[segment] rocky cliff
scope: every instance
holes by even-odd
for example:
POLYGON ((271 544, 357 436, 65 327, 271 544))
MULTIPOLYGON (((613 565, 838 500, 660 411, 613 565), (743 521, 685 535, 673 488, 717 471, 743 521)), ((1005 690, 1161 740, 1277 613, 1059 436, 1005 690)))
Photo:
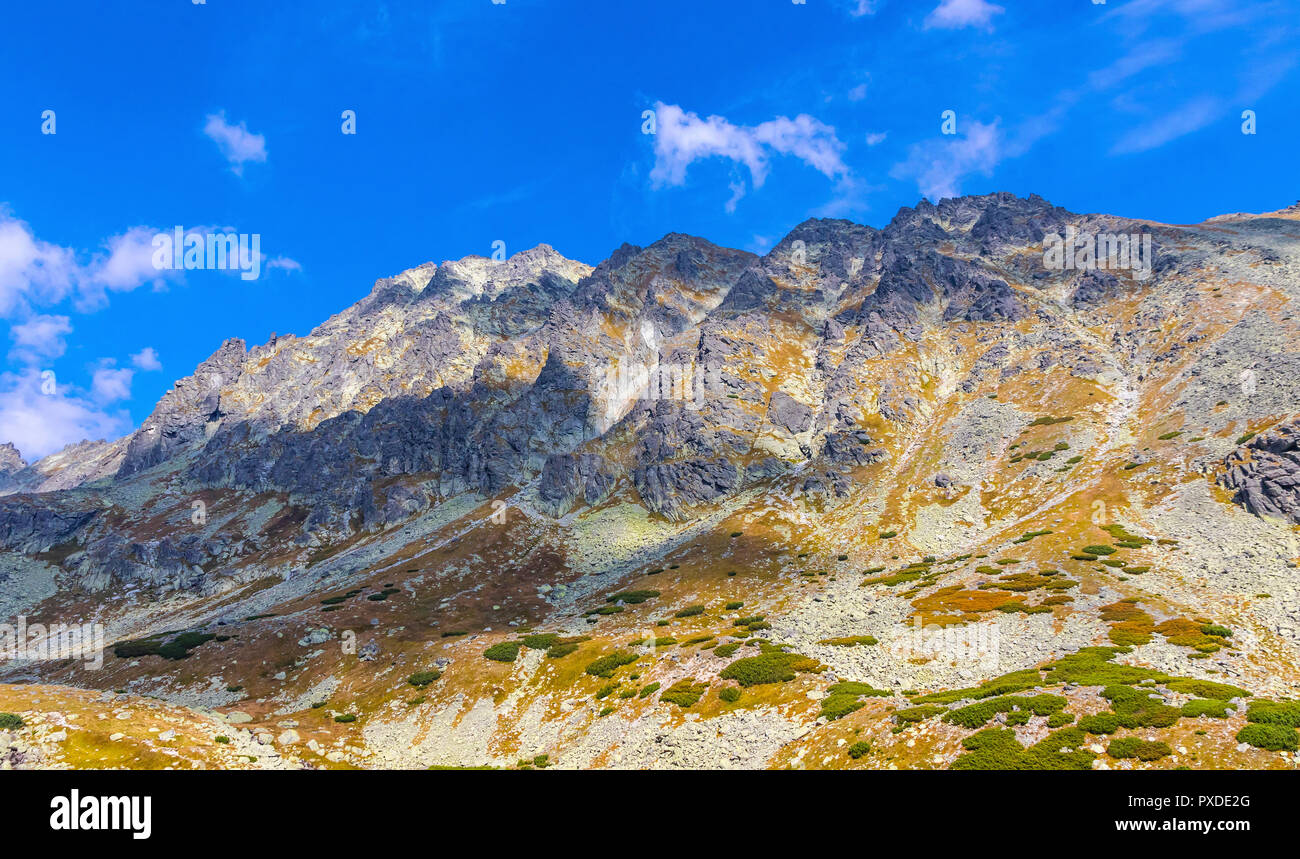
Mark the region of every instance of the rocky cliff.
MULTIPOLYGON (((231 339, 166 394, 136 432, 117 442, 88 442, 27 466, 11 447, 0 448, 0 581, 16 611, 93 606, 125 633, 263 623, 296 640, 339 622, 374 629, 351 605, 373 577, 391 641, 372 644, 416 662, 409 630, 436 626, 454 642, 466 631, 491 644, 511 625, 609 646, 665 618, 631 620, 644 601, 618 598, 637 576, 652 575, 654 597, 713 623, 693 632, 720 643, 719 618, 693 611, 697 602, 742 603, 775 629, 762 636, 816 657, 838 677, 900 688, 957 686, 980 671, 909 662, 826 641, 884 637, 914 619, 946 625, 995 617, 1018 630, 1002 664, 1030 667, 1056 652, 1111 641, 1122 598, 1162 600, 1144 613, 1153 629, 1184 614, 1232 616, 1253 635, 1253 652, 1207 643, 1222 675, 1273 687, 1237 657, 1293 659, 1299 639, 1293 524, 1300 523, 1300 463, 1295 422, 1300 405, 1300 209, 1174 225, 1068 212, 1040 198, 999 194, 905 207, 881 230, 841 220, 807 220, 762 257, 673 233, 645 248, 625 245, 593 268, 541 246, 499 262, 478 257, 415 268, 376 282, 369 295, 307 334, 253 346, 231 339), (1065 266, 1050 265, 1044 251, 1058 236, 1078 236, 1091 243, 1065 266), (1022 601, 1063 569, 1078 589, 1051 602, 1022 601), (1258 606, 1227 601, 1267 592, 1258 606)), ((354 655, 300 671, 293 694, 269 676, 240 679, 282 703, 358 666, 354 655)), ((477 679, 498 662, 452 648, 445 663, 466 669, 458 701, 478 700, 477 679)), ((163 667, 135 662, 114 677, 152 687, 163 667)), ((609 749, 595 725, 582 730, 587 764, 609 749)), ((1183 657, 1164 644, 1147 656, 1169 674, 1183 657)), ((168 677, 169 694, 228 704, 168 677)), ((495 679, 512 696, 540 680, 495 679)), ((249 627, 239 646, 271 640, 249 627)))

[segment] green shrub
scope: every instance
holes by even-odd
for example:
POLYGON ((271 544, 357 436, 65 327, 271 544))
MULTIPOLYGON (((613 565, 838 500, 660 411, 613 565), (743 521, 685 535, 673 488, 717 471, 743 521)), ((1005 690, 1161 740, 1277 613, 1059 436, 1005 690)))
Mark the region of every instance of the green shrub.
POLYGON ((1166 682, 1167 687, 1173 691, 1194 696, 1224 701, 1239 697, 1250 697, 1251 693, 1244 689, 1234 686, 1206 680, 1187 678, 1174 678, 1166 682))
POLYGON ((508 641, 499 643, 491 646, 484 651, 484 655, 487 659, 495 661, 509 663, 515 661, 520 651, 521 642, 515 641, 508 641))
POLYGON ((1080 554, 1096 556, 1108 556, 1116 553, 1117 549, 1108 545, 1089 545, 1080 550, 1080 554))
POLYGON ((746 687, 765 684, 787 682, 794 679, 797 672, 819 672, 823 667, 817 661, 799 654, 779 652, 770 652, 754 657, 742 658, 730 664, 719 673, 719 678, 734 680, 742 686, 746 687))
POLYGON ((230 744, 230 738, 223 735, 219 735, 214 738, 214 742, 221 744, 230 744))
POLYGON ((829 694, 846 694, 875 697, 893 697, 891 692, 874 688, 868 684, 854 681, 842 681, 832 685, 828 690, 829 694))
POLYGON ((624 651, 617 652, 600 657, 588 665, 585 670, 589 675, 605 678, 610 678, 618 668, 636 662, 640 657, 636 654, 624 651))
POLYGON ((1118 654, 1127 652, 1126 648, 1104 646, 1082 648, 1074 654, 1067 655, 1044 667, 1048 684, 1072 683, 1082 686, 1105 686, 1113 684, 1139 683, 1149 679, 1160 681, 1169 679, 1167 675, 1140 667, 1116 664, 1111 661, 1118 654))
POLYGON ((1136 737, 1124 737, 1110 741, 1106 752, 1113 758, 1120 759, 1136 759, 1144 761, 1153 761, 1172 754, 1172 750, 1166 743, 1158 741, 1146 741, 1136 737))
POLYGON ((1142 727, 1169 727, 1176 723, 1182 714, 1180 708, 1171 707, 1152 697, 1148 691, 1123 685, 1112 685, 1103 689, 1101 695, 1111 701, 1112 708, 1118 716, 1120 725, 1132 729, 1142 727))
POLYGON ((566 643, 564 644, 556 644, 549 648, 546 652, 547 657, 551 659, 557 659, 571 654, 579 648, 579 644, 575 643, 566 643))
POLYGON ((963 747, 968 751, 953 762, 952 770, 1089 770, 1094 756, 1089 752, 1078 749, 1087 739, 1079 728, 1066 728, 1052 733, 1037 745, 1026 749, 1017 741, 1014 731, 1009 729, 987 728, 963 739, 963 747))
POLYGON ((862 758, 870 752, 872 747, 870 741, 860 741, 852 744, 848 747, 848 753, 851 758, 856 760, 862 758))
POLYGON ((1205 716, 1216 718, 1228 718, 1230 706, 1227 701, 1207 699, 1194 699, 1185 703, 1182 708, 1182 716, 1190 718, 1205 716))
POLYGON ((660 592, 656 590, 630 590, 611 595, 606 597, 606 602, 611 603, 622 602, 626 604, 640 604, 652 598, 660 596, 660 592))
POLYGON ((544 634, 536 634, 525 636, 521 641, 522 645, 528 649, 547 650, 555 645, 560 637, 557 633, 548 633, 544 634))
POLYGON ((862 708, 864 704, 857 695, 845 694, 832 694, 822 699, 820 715, 828 720, 833 721, 848 715, 862 708))
POLYGON ((677 611, 674 615, 675 618, 686 618, 701 615, 705 612, 706 607, 702 605, 692 605, 677 611))
POLYGON ((741 690, 737 687, 728 686, 719 691, 719 698, 726 703, 736 703, 741 697, 741 690))
POLYGON ((1097 714, 1083 716, 1078 721, 1078 727, 1088 733, 1096 735, 1106 735, 1115 733, 1120 728, 1120 719, 1117 713, 1111 712, 1102 712, 1097 714))
POLYGON ((334 717, 334 721, 337 723, 351 723, 357 721, 357 716, 353 714, 342 714, 334 717))
POLYGON ((1247 721, 1253 723, 1279 725, 1292 728, 1300 727, 1300 702, 1289 702, 1255 701, 1250 704, 1247 714, 1247 721))
POLYGON ((628 646, 638 646, 654 648, 674 646, 678 643, 677 639, 673 637, 662 637, 658 638, 641 639, 628 642, 628 646))
POLYGON ((1052 729, 1058 728, 1072 723, 1076 720, 1074 714, 1062 711, 1050 714, 1047 722, 1047 726, 1052 729))
POLYGON ((861 636, 854 636, 839 638, 824 639, 817 642, 819 645, 845 647, 864 646, 873 646, 878 644, 878 640, 873 636, 867 635, 861 636))
POLYGON ((653 682, 642 688, 638 695, 642 699, 647 698, 660 688, 661 684, 658 682, 653 682))
POLYGON ((725 610, 730 611, 738 610, 744 606, 744 602, 738 601, 734 601, 726 603, 725 610))
POLYGON ((946 712, 946 708, 938 705, 923 705, 898 710, 894 714, 894 719, 901 725, 917 723, 946 712))
POLYGON ((441 677, 441 670, 430 670, 415 673, 408 677, 408 683, 412 686, 419 688, 429 685, 441 677))
POLYGON ((1300 702, 1292 702, 1292 700, 1283 700, 1283 702, 1273 702, 1273 700, 1256 700, 1245 713, 1245 720, 1264 725, 1285 725, 1289 728, 1300 728, 1300 702))
POLYGON ((1245 743, 1258 748, 1274 751, 1296 751, 1300 746, 1296 729, 1280 724, 1248 724, 1239 731, 1236 738, 1238 742, 1245 743))
POLYGON ((693 678, 683 678, 675 683, 660 695, 660 701, 665 701, 676 704, 683 708, 688 708, 698 702, 707 689, 707 684, 696 684, 693 678))
POLYGON ((25 724, 22 718, 15 714, 4 712, 0 712, 0 730, 4 730, 15 731, 23 728, 25 724))
POLYGON ((203 644, 216 638, 215 634, 192 632, 183 632, 167 640, 168 633, 137 640, 121 642, 114 646, 114 656, 125 659, 131 659, 149 655, 156 655, 175 661, 188 658, 192 650, 203 644))
POLYGON ((739 641, 720 645, 713 650, 714 655, 723 658, 729 658, 742 646, 739 641))
POLYGON ((1043 694, 1035 696, 1006 696, 985 700, 951 711, 945 715, 944 721, 964 727, 973 729, 984 725, 998 713, 1014 714, 1015 711, 1022 711, 1024 715, 1013 720, 1008 715, 1008 723, 1025 723, 1031 714, 1036 715, 1047 716, 1064 709, 1067 703, 1066 699, 1059 696, 1043 694))

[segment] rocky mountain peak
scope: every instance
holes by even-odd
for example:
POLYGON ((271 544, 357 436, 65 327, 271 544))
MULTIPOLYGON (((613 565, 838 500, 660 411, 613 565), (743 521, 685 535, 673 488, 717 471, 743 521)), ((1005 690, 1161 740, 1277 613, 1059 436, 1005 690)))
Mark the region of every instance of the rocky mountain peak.
POLYGON ((7 476, 26 468, 27 464, 17 449, 11 442, 0 443, 0 477, 7 476))

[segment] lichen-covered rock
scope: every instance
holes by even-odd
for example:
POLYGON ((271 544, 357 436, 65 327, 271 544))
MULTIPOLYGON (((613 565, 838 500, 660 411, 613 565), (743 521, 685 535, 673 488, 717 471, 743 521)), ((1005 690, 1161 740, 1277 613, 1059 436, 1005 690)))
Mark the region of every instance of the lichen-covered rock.
POLYGON ((1234 501, 1256 515, 1283 518, 1300 525, 1300 421, 1291 421, 1256 436, 1224 458, 1225 471, 1219 479, 1223 485, 1235 491, 1234 501))

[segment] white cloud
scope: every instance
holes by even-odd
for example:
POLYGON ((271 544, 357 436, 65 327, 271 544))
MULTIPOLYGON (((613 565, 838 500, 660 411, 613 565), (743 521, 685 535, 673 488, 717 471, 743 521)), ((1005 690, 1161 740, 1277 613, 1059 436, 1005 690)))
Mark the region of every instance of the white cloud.
MULTIPOLYGON (((781 117, 750 127, 736 125, 717 115, 702 120, 697 114, 684 111, 679 106, 657 103, 655 107, 657 122, 655 146, 656 162, 649 176, 656 187, 684 185, 688 166, 697 160, 720 157, 736 162, 748 169, 753 188, 761 187, 767 178, 771 154, 794 156, 831 179, 847 176, 850 172, 841 157, 845 145, 836 137, 835 129, 804 113, 794 118, 781 117)), ((744 186, 732 183, 733 196, 727 205, 730 211, 744 192, 744 186)))
POLYGON ((10 216, 5 208, 0 207, 0 318, 27 315, 35 306, 56 304, 73 294, 78 310, 89 311, 107 304, 107 291, 127 292, 151 281, 158 287, 168 279, 182 276, 178 271, 157 271, 152 264, 152 238, 158 231, 139 225, 104 241, 104 250, 94 254, 86 265, 80 262, 74 249, 37 239, 28 224, 10 216))
POLYGON ((1154 39, 1139 42, 1131 50, 1109 65, 1094 71, 1088 76, 1088 87, 1093 90, 1105 90, 1149 69, 1168 64, 1178 59, 1184 45, 1177 39, 1154 39))
POLYGON ((153 264, 153 238, 160 231, 139 225, 130 229, 124 234, 110 238, 106 243, 109 252, 108 257, 97 259, 93 266, 92 276, 97 283, 114 290, 131 290, 148 281, 160 277, 160 272, 153 264))
POLYGON ((16 311, 24 310, 31 303, 53 303, 63 299, 73 287, 77 276, 75 256, 71 250, 37 239, 27 224, 12 217, 7 208, 0 206, 0 318, 7 317, 16 311))
POLYGON ((877 0, 851 0, 850 14, 854 17, 860 17, 872 15, 877 11, 877 0))
POLYGON ((68 316, 37 314, 21 324, 12 326, 9 333, 14 345, 9 354, 9 358, 25 364, 33 365, 60 357, 66 350, 65 336, 73 331, 68 316))
POLYGON ((862 83, 850 90, 848 94, 849 100, 854 102, 863 100, 866 96, 868 89, 867 83, 862 83))
MULTIPOLYGON (((88 254, 37 239, 28 224, 14 218, 0 204, 0 319, 25 317, 36 312, 38 306, 56 304, 71 296, 78 312, 90 312, 107 306, 109 292, 128 292, 150 283, 157 290, 164 289, 169 282, 184 281, 186 271, 179 269, 155 269, 153 239, 160 234, 171 235, 173 230, 160 230, 146 226, 135 226, 104 241, 101 250, 88 254)), ((292 273, 302 271, 302 264, 284 255, 268 260, 266 267, 292 273)), ((193 226, 183 229, 186 236, 238 232, 234 227, 193 226)), ((240 277, 242 270, 233 267, 220 273, 240 277)))
POLYGON ((1165 114, 1126 133, 1118 140, 1111 150, 1112 154, 1132 154, 1156 148, 1208 125, 1223 113, 1225 106, 1213 97, 1199 97, 1183 105, 1175 111, 1165 114))
POLYGON ((959 196, 961 181, 973 172, 989 176, 1003 157, 1003 138, 997 121, 987 124, 971 121, 965 136, 927 141, 910 146, 908 158, 891 170, 891 176, 897 179, 910 178, 915 180, 921 193, 932 201, 959 196))
POLYGON ((992 17, 1005 11, 1003 7, 990 3, 985 0, 941 0, 940 4, 924 19, 923 26, 927 29, 957 29, 971 26, 990 29, 992 17))
POLYGON ((132 364, 137 368, 143 371, 157 371, 162 369, 162 365, 158 357, 156 350, 152 347, 146 347, 138 353, 131 356, 132 364))
POLYGON ((108 254, 97 253, 89 265, 80 270, 78 309, 85 311, 94 310, 107 304, 107 291, 129 292, 147 283, 152 283, 155 289, 161 288, 169 278, 176 279, 182 275, 180 271, 156 269, 153 264, 153 239, 160 231, 150 227, 136 226, 124 233, 110 238, 104 243, 108 254))
POLYGON ((873 147, 883 142, 887 137, 887 132, 877 132, 875 133, 868 133, 866 136, 865 141, 867 145, 873 147))
POLYGON ((91 397, 96 403, 103 405, 131 399, 131 387, 134 371, 126 368, 117 368, 113 359, 104 359, 92 373, 91 397))
POLYGON ((215 142, 236 175, 242 176, 244 163, 249 162, 261 163, 267 161, 267 153, 264 135, 249 133, 245 121, 240 121, 237 126, 226 122, 225 111, 215 114, 207 114, 204 133, 215 142))
POLYGON ((132 423, 128 414, 124 410, 108 411, 75 391, 65 388, 50 394, 42 393, 43 378, 37 369, 31 368, 18 373, 0 373, 0 441, 12 442, 29 462, 59 450, 69 444, 88 439, 110 439, 119 437, 131 429, 132 423))
POLYGON ((268 261, 266 265, 266 269, 281 269, 290 272, 300 272, 302 268, 301 264, 297 261, 291 258, 283 256, 278 256, 268 261))

